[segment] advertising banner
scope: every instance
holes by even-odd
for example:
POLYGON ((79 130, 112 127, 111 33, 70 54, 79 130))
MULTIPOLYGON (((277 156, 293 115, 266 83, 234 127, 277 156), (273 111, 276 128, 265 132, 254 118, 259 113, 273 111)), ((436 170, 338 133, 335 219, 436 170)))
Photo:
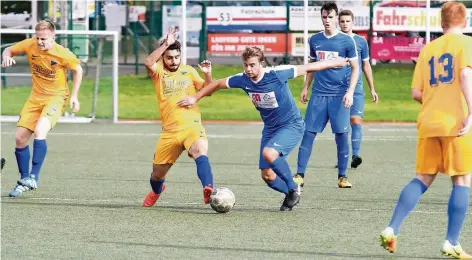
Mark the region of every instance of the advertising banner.
MULTIPOLYGON (((354 30, 361 31, 365 31, 369 30, 370 18, 370 11, 368 6, 358 6, 349 8, 354 14, 354 30)), ((289 26, 290 30, 295 31, 304 31, 304 6, 290 6, 289 12, 290 18, 290 22, 289 26)), ((319 31, 324 29, 321 18, 321 6, 308 6, 308 31, 319 31)), ((341 7, 339 11, 343 10, 341 7)))
MULTIPOLYGON (((253 34, 245 33, 233 33, 223 34, 217 33, 215 34, 208 34, 208 52, 212 54, 221 54, 240 55, 243 50, 249 45, 254 45, 260 47, 264 52, 264 54, 271 55, 276 55, 285 54, 287 44, 286 43, 286 35, 282 33, 277 34, 277 33, 272 34, 258 33, 253 34)), ((291 47, 289 43, 289 52, 291 47)))
POLYGON ((393 36, 387 37, 372 37, 370 46, 371 54, 371 59, 382 60, 398 60, 409 61, 413 60, 417 58, 421 49, 426 44, 426 40, 423 38, 415 37, 393 36))
MULTIPOLYGON (((426 8, 405 8, 383 7, 374 7, 373 22, 373 31, 426 31, 426 8)), ((430 32, 442 32, 440 12, 440 8, 430 8, 429 14, 430 24, 430 32)), ((467 24, 464 32, 472 32, 472 9, 467 9, 466 16, 467 24)))
POLYGON ((209 31, 223 32, 242 31, 246 30, 255 31, 285 31, 287 26, 286 11, 286 6, 251 6, 229 6, 227 7, 207 7, 207 25, 209 31))

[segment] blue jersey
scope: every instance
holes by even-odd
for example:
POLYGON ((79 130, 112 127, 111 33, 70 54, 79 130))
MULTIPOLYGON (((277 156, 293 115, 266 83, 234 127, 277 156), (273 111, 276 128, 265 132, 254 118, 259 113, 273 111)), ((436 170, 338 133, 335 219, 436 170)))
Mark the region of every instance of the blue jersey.
POLYGON ((264 123, 266 131, 276 130, 280 127, 302 120, 301 112, 296 105, 288 85, 288 80, 296 77, 296 72, 294 66, 285 65, 273 68, 265 68, 261 79, 256 82, 251 79, 244 73, 234 75, 228 78, 226 85, 231 88, 241 88, 248 94, 254 105, 259 112, 264 123))
MULTIPOLYGON (((316 33, 309 39, 310 55, 311 59, 317 61, 339 57, 345 57, 353 59, 357 58, 357 54, 355 42, 349 35, 339 32, 331 36, 326 36, 324 32, 316 33)), ((340 96, 345 94, 349 86, 349 82, 346 77, 348 70, 347 66, 342 68, 332 68, 314 72, 314 80, 312 92, 312 95, 333 96, 340 96)))
MULTIPOLYGON (((363 62, 369 60, 369 47, 367 41, 362 37, 356 34, 353 34, 352 38, 353 38, 355 42, 358 55, 359 65, 360 70, 359 71, 359 78, 356 87, 354 94, 364 94, 363 85, 362 74, 363 76, 362 66, 363 62)), ((346 77, 349 85, 351 73, 351 68, 352 67, 348 66, 348 71, 346 77)))

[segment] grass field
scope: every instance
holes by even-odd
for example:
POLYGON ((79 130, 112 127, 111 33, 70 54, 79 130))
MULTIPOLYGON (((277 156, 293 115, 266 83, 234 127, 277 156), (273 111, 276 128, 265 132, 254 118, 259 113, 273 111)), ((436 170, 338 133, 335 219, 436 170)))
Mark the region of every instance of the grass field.
MULTIPOLYGON (((415 126, 368 125, 364 127, 364 140, 361 153, 365 161, 357 170, 348 170, 348 175, 354 186, 350 189, 338 189, 336 183, 336 148, 331 134, 322 134, 317 139, 306 177, 306 185, 299 205, 291 212, 278 212, 282 196, 264 185, 257 168, 260 131, 263 127, 258 124, 227 125, 219 124, 205 125, 210 139, 210 154, 216 186, 226 186, 235 192, 236 206, 229 214, 218 214, 202 203, 201 186, 196 175, 195 163, 183 154, 166 179, 168 186, 157 206, 146 209, 141 208, 142 199, 150 189, 148 182, 155 143, 160 133, 160 124, 121 125, 101 124, 59 124, 48 136, 48 154, 41 173, 40 188, 19 199, 12 199, 5 197, 18 178, 13 151, 15 124, 2 123, 1 155, 8 160, 1 176, 2 202, 1 259, 276 259, 441 259, 439 250, 445 237, 447 221, 446 206, 451 188, 450 181, 444 176, 439 177, 404 224, 399 238, 397 255, 388 254, 378 245, 378 234, 387 224, 400 191, 413 176, 416 139, 415 126)), ((462 244, 465 249, 472 250, 472 225, 470 213, 462 233, 462 244)), ((288 159, 292 169, 296 167, 297 149, 288 159)))
MULTIPOLYGON (((375 87, 380 97, 380 104, 372 104, 370 92, 366 84, 366 96, 365 121, 415 121, 419 106, 411 98, 411 80, 413 68, 410 64, 405 66, 374 66, 375 87)), ((119 80, 119 119, 159 119, 155 93, 152 81, 145 75, 137 76, 121 76, 119 80)), ((241 90, 225 90, 218 92, 214 95, 201 101, 200 106, 204 120, 261 120, 259 115, 245 93, 241 90)), ((1 106, 2 115, 18 115, 30 92, 30 88, 22 87, 2 89, 1 106)), ((108 78, 103 78, 100 83, 100 87, 97 116, 104 118, 111 118, 112 106, 112 81, 108 78)), ((93 82, 86 79, 80 92, 80 99, 82 108, 81 115, 89 115, 92 106, 93 82)), ((232 66, 214 66, 213 78, 221 78, 241 72, 241 68, 232 66)), ((303 86, 303 76, 290 81, 292 92, 304 114, 306 107, 299 102, 300 93, 303 86)))

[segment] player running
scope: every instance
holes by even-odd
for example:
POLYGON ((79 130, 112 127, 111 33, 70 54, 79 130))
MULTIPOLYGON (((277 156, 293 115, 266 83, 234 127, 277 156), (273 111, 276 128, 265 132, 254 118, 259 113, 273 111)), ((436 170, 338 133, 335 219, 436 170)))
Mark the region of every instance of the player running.
POLYGON ((188 65, 181 64, 181 45, 176 39, 176 31, 171 27, 162 44, 146 58, 145 65, 154 83, 159 104, 159 109, 162 122, 162 132, 155 150, 152 174, 150 178, 150 183, 152 190, 148 193, 143 202, 143 207, 150 207, 155 204, 165 188, 165 178, 169 170, 184 150, 188 151, 189 156, 195 160, 197 168, 197 174, 203 186, 204 203, 208 205, 213 187, 213 176, 207 155, 208 147, 207 135, 201 121, 201 115, 198 107, 186 108, 181 108, 176 105, 177 101, 183 96, 194 93, 202 88, 212 81, 210 61, 203 61, 200 68, 205 75, 205 80, 202 79, 194 68, 188 65))
MULTIPOLYGON (((354 34, 352 30, 354 25, 354 14, 349 10, 342 10, 339 15, 339 24, 342 32, 347 34, 353 38, 356 45, 360 70, 364 73, 368 83, 373 102, 377 103, 379 99, 375 90, 371 66, 369 60, 369 49, 367 41, 362 37, 356 34, 354 34)), ((359 73, 359 78, 354 93, 353 100, 353 104, 350 109, 351 139, 352 153, 351 168, 357 168, 362 163, 362 159, 359 155, 360 148, 362 140, 362 130, 361 126, 364 113, 364 90, 363 86, 362 73, 359 73)), ((350 70, 347 74, 349 80, 351 73, 350 70)))
POLYGON ((340 68, 333 68, 313 73, 308 73, 305 81, 304 88, 301 94, 301 103, 307 104, 308 89, 314 79, 313 87, 311 97, 308 103, 307 111, 305 117, 306 129, 299 149, 297 174, 293 176, 297 183, 303 186, 305 173, 316 135, 324 130, 329 119, 331 126, 332 132, 335 133, 335 139, 337 147, 338 171, 338 188, 351 188, 352 184, 348 180, 346 174, 348 161, 349 151, 348 135, 350 131, 350 109, 353 103, 353 96, 358 81, 359 73, 359 65, 355 42, 350 36, 337 30, 336 25, 338 21, 338 9, 335 3, 331 2, 323 5, 321 9, 322 22, 325 28, 323 32, 318 33, 312 36, 309 41, 311 61, 315 61, 328 60, 337 57, 346 57, 350 59, 351 70, 346 67, 340 68), (348 77, 349 70, 351 71, 348 77))
POLYGON ((32 91, 21 112, 15 136, 16 146, 15 151, 20 177, 15 188, 9 192, 9 196, 17 197, 27 191, 37 189, 40 170, 46 156, 47 148, 46 138, 48 133, 56 124, 64 111, 69 93, 67 81, 67 69, 74 72, 72 93, 70 99, 70 105, 74 114, 80 110, 78 94, 82 79, 83 71, 78 59, 71 51, 55 42, 55 26, 52 22, 44 20, 39 22, 35 27, 35 37, 24 40, 5 49, 2 54, 2 67, 8 67, 17 63, 12 57, 23 54, 27 55, 32 75, 32 91), (32 164, 31 172, 29 168, 31 156, 28 142, 34 132, 32 164))
POLYGON ((461 259, 472 259, 472 256, 464 251, 459 243, 459 236, 466 217, 469 205, 472 167, 472 132, 470 131, 472 123, 472 38, 463 35, 463 29, 466 25, 466 8, 462 3, 448 2, 441 7, 441 25, 443 29, 444 35, 429 43, 421 50, 413 76, 412 87, 412 97, 420 103, 421 107, 417 121, 418 135, 416 162, 416 176, 401 192, 391 220, 387 227, 380 235, 381 246, 393 254, 396 250, 396 240, 401 224, 410 212, 414 209, 422 195, 433 182, 439 172, 444 173, 451 177, 453 185, 447 208, 448 222, 446 239, 441 250, 442 254, 461 259))
POLYGON ((264 123, 261 140, 259 164, 262 178, 270 188, 285 194, 285 198, 280 208, 281 211, 291 210, 299 201, 300 193, 298 185, 294 182, 290 168, 285 158, 301 140, 305 127, 300 111, 296 105, 288 85, 288 80, 310 72, 338 66, 343 66, 347 64, 347 59, 338 58, 299 66, 282 66, 274 68, 263 68, 264 55, 261 49, 257 47, 247 47, 242 54, 244 65, 244 73, 237 74, 226 78, 215 81, 196 94, 182 99, 177 103, 183 107, 193 107, 202 97, 210 95, 218 89, 235 88, 241 88, 248 94, 256 108, 259 112, 264 123))

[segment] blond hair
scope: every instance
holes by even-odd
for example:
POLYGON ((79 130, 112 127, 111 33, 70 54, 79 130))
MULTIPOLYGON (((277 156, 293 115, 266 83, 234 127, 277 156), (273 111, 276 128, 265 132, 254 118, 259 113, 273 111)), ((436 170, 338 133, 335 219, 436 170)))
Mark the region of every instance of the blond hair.
POLYGON ((465 6, 463 3, 453 2, 447 2, 442 6, 441 11, 441 15, 442 23, 445 28, 450 28, 463 25, 466 21, 466 11, 467 11, 465 6))
POLYGON ((262 62, 264 61, 264 56, 263 52, 259 47, 255 46, 247 46, 243 52, 242 55, 243 60, 246 61, 250 58, 254 57, 258 57, 259 61, 262 62))
POLYGON ((55 26, 53 22, 46 20, 42 20, 36 24, 35 29, 37 31, 49 30, 54 32, 55 30, 55 26))

